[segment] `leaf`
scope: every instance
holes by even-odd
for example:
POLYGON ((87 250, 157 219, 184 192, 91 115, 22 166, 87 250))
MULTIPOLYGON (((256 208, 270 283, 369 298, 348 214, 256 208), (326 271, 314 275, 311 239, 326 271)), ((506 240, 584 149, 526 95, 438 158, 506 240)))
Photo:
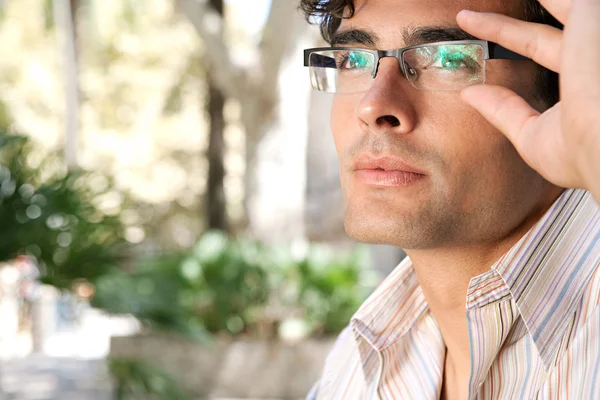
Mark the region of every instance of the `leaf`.
POLYGON ((153 399, 160 400, 191 400, 191 395, 182 388, 178 380, 165 370, 147 362, 136 360, 129 360, 114 358, 108 358, 108 368, 115 384, 116 400, 123 400, 153 399))

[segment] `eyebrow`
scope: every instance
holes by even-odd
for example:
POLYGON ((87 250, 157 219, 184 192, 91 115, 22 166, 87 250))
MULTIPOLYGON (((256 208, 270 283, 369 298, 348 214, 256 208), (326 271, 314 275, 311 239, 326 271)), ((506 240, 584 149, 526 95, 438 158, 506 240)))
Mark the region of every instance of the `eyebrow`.
MULTIPOLYGON (((428 43, 446 41, 469 40, 476 40, 478 39, 459 28, 454 26, 421 26, 419 27, 410 27, 406 28, 402 31, 400 36, 404 43, 403 47, 406 47, 428 43)), ((377 34, 367 29, 351 28, 338 30, 332 37, 331 42, 332 47, 343 45, 360 45, 371 48, 376 47, 380 40, 377 34)))
POLYGON ((350 45, 362 45, 371 47, 375 45, 379 40, 378 36, 374 32, 364 29, 360 29, 352 28, 350 29, 345 29, 336 31, 333 35, 330 42, 331 46, 350 45))

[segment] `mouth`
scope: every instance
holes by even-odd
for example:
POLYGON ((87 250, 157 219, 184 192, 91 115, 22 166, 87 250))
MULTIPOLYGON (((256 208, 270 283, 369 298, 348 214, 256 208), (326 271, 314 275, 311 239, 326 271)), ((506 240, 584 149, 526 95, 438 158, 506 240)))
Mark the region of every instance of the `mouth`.
POLYGON ((353 170, 368 170, 391 171, 398 171, 423 175, 427 174, 423 171, 410 165, 410 164, 399 158, 390 156, 374 157, 367 155, 361 155, 355 159, 353 166, 353 170))
POLYGON ((363 183, 370 186, 389 187, 405 187, 425 179, 426 175, 423 171, 410 165, 401 159, 393 157, 379 157, 377 158, 364 155, 357 158, 354 163, 352 170, 356 178, 363 183))

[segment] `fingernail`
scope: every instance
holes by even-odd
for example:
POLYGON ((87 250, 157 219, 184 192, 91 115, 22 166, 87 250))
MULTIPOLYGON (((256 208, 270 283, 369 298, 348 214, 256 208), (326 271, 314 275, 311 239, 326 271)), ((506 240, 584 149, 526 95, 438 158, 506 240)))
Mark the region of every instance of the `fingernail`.
POLYGON ((462 14, 462 17, 467 18, 471 15, 475 14, 475 12, 468 10, 461 10, 457 15, 459 18, 462 14))

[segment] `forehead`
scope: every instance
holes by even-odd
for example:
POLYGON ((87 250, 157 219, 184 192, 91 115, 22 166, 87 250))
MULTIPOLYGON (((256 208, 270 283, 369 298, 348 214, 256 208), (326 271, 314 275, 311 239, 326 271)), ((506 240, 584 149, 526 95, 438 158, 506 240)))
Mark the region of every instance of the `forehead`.
POLYGON ((418 28, 422 26, 433 26, 456 27, 456 14, 463 9, 499 13, 521 18, 524 11, 522 0, 355 0, 355 12, 352 18, 342 20, 340 30, 355 28, 363 29, 376 33, 381 42, 375 44, 377 48, 393 48, 402 46, 402 33, 408 28, 418 28))

